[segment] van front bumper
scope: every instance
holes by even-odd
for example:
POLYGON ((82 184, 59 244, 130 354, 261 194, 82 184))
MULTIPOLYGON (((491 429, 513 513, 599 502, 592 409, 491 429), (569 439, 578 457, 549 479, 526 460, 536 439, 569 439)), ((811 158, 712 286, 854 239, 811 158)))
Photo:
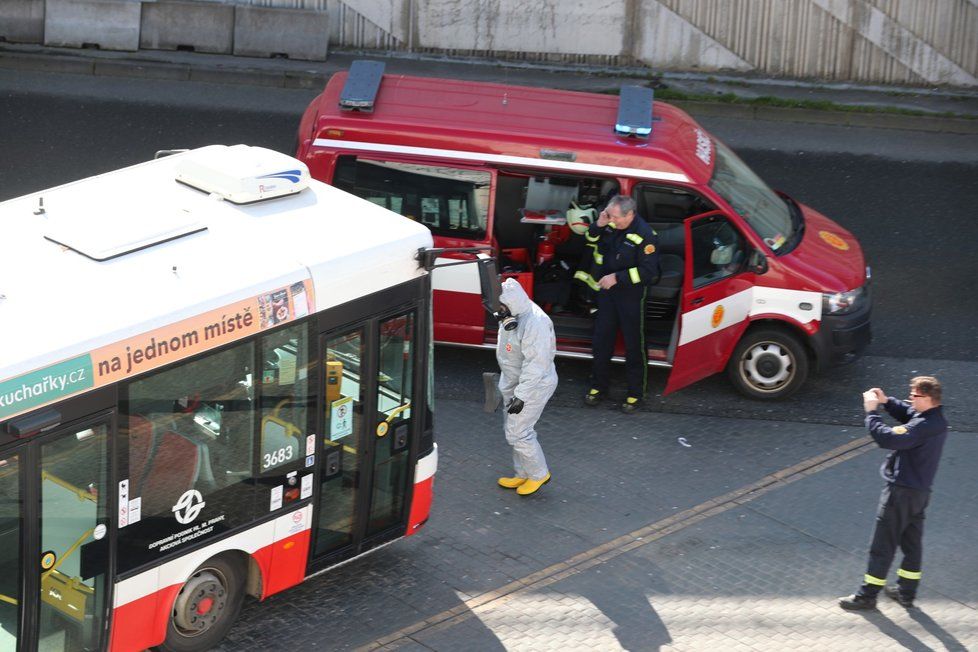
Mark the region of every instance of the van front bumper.
POLYGON ((812 343, 815 350, 817 366, 821 369, 854 361, 870 343, 872 338, 870 317, 872 310, 871 301, 867 300, 862 307, 850 313, 839 315, 823 315, 819 329, 812 338, 812 343))

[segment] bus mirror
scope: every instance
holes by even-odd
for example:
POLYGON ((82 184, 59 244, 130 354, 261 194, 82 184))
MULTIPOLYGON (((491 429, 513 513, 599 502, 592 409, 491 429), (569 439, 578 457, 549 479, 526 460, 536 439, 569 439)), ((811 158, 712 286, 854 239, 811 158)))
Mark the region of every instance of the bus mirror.
POLYGON ((479 272, 482 303, 486 310, 491 314, 496 315, 500 309, 501 284, 499 276, 497 262, 495 258, 484 258, 480 257, 476 262, 479 272))
POLYGON ((757 275, 762 275, 768 271, 768 264, 767 259, 763 252, 757 249, 755 249, 751 255, 748 264, 750 270, 757 275))

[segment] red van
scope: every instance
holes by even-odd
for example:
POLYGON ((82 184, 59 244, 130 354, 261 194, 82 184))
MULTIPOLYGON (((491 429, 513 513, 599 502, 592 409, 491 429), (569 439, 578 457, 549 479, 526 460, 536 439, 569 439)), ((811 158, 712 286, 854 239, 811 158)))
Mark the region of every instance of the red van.
MULTIPOLYGON (((657 230, 662 274, 647 293, 645 328, 648 365, 670 368, 665 394, 725 369, 732 383, 747 396, 764 399, 785 397, 801 387, 810 371, 853 359, 870 341, 870 274, 861 247, 853 235, 822 214, 769 187, 727 147, 678 108, 652 100, 651 90, 634 87, 617 96, 475 82, 383 74, 381 62, 355 62, 350 71, 337 73, 305 111, 298 132, 297 158, 308 164, 312 176, 429 226, 439 247, 492 246, 504 274, 517 278, 554 320, 560 356, 589 357, 593 318, 589 288, 572 277, 589 263, 581 228, 613 194, 628 194, 636 200, 639 214, 657 230)), ((434 337, 440 343, 489 348, 495 346, 495 326, 481 306, 479 278, 471 265, 445 268, 434 274, 434 337)))

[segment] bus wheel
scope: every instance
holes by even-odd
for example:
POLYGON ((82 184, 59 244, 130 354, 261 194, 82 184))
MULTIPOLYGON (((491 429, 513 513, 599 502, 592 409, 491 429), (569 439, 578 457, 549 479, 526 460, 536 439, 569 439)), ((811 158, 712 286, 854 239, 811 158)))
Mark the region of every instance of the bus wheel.
POLYGON ((736 388, 747 397, 758 399, 781 399, 793 394, 805 381, 808 375, 809 361, 803 345, 794 335, 781 329, 762 328, 752 331, 748 331, 736 346, 727 367, 727 375, 736 388))
POLYGON ((195 652, 210 649, 223 639, 233 625, 243 602, 246 568, 240 559, 223 556, 210 559, 197 569, 181 588, 175 600, 169 621, 166 640, 160 649, 169 652, 195 652))

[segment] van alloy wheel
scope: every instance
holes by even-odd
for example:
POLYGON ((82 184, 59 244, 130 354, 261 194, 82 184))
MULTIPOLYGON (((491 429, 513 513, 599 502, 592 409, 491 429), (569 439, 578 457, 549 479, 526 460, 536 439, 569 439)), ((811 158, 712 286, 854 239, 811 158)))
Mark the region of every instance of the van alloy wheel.
POLYGON ((807 380, 809 365, 808 353, 797 336, 785 329, 777 327, 757 327, 746 332, 735 348, 727 365, 727 375, 738 391, 751 398, 768 400, 784 398, 795 392, 807 380))

